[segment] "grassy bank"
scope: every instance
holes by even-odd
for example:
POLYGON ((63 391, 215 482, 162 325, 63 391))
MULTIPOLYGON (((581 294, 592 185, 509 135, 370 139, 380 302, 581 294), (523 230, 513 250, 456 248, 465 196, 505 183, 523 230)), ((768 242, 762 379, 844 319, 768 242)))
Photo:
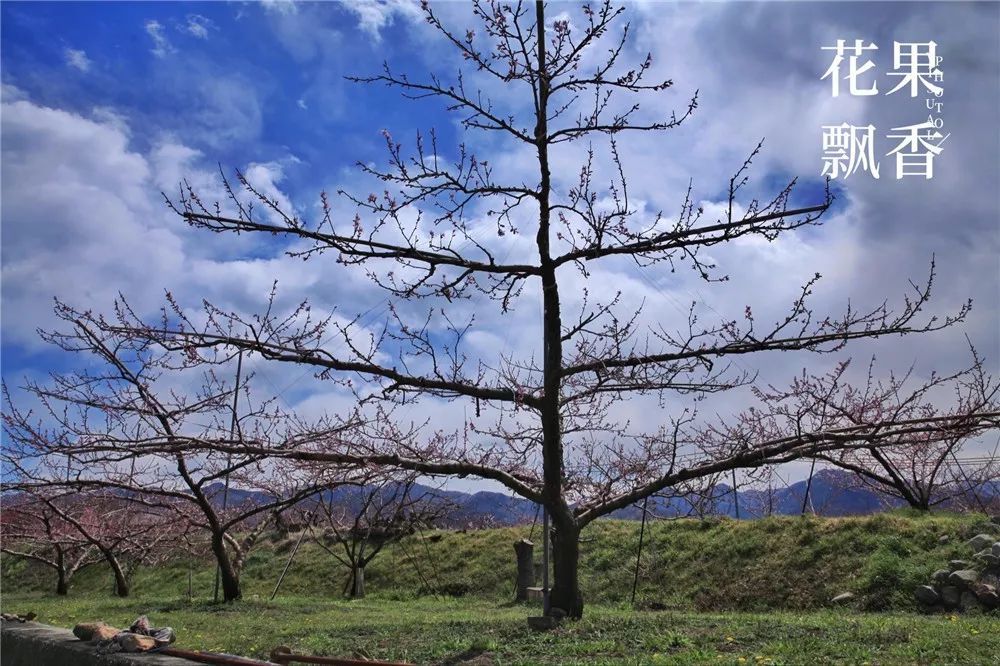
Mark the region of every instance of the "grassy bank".
MULTIPOLYGON (((949 560, 971 555, 962 542, 981 530, 991 529, 984 516, 895 512, 852 519, 780 517, 752 521, 714 520, 655 521, 648 526, 641 567, 637 601, 640 606, 686 610, 806 610, 826 607, 832 596, 848 590, 858 595, 857 607, 868 610, 913 610, 912 589, 949 560)), ((415 536, 385 551, 367 570, 369 595, 381 599, 466 596, 501 602, 511 597, 514 574, 513 542, 530 534, 530 526, 458 533, 442 531, 415 536)), ((638 537, 638 524, 630 521, 598 521, 583 532, 581 579, 584 596, 589 603, 617 604, 626 601, 630 592, 638 537)), ((211 560, 178 560, 136 573, 134 592, 146 598, 186 599, 190 572, 194 602, 211 597, 214 573, 211 560)), ((346 572, 328 555, 307 540, 294 558, 280 595, 329 599, 339 598, 346 572)), ((246 598, 268 598, 298 536, 274 534, 250 556, 243 577, 246 598)), ((48 592, 53 584, 51 572, 3 557, 4 592, 48 592)), ((77 575, 70 595, 103 596, 109 593, 112 580, 106 568, 98 565, 77 575)), ((541 545, 537 526, 533 534, 539 561, 541 545)))
POLYGON ((141 613, 148 613, 155 624, 172 626, 178 632, 178 646, 264 657, 277 645, 287 645, 299 652, 410 661, 417 664, 698 664, 872 664, 942 664, 982 665, 1000 662, 1000 621, 984 616, 967 617, 897 613, 865 614, 842 610, 805 613, 716 613, 632 611, 621 607, 590 606, 583 621, 567 623, 551 633, 533 633, 524 626, 527 607, 475 599, 325 601, 288 597, 275 603, 249 601, 227 606, 146 599, 118 600, 105 597, 72 597, 62 600, 46 597, 4 594, 3 610, 21 612, 33 608, 45 622, 69 627, 81 619, 101 619, 123 627, 141 613))

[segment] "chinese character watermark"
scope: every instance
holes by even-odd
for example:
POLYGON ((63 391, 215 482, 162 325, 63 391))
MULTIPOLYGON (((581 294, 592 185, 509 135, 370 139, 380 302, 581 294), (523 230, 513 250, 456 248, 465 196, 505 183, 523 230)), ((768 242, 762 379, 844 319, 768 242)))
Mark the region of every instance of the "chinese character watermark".
POLYGON ((859 88, 858 83, 858 77, 875 67, 874 63, 870 60, 866 61, 862 66, 858 67, 858 59, 865 50, 878 50, 875 44, 864 45, 862 40, 856 39, 852 47, 846 47, 845 40, 839 39, 834 47, 822 47, 823 50, 835 50, 836 54, 828 70, 821 78, 821 80, 831 77, 832 91, 833 98, 839 96, 840 86, 840 68, 846 53, 850 50, 848 57, 849 69, 847 74, 842 77, 849 80, 849 91, 852 96, 865 96, 878 94, 877 83, 873 81, 870 88, 859 88))
POLYGON ((886 137, 893 139, 903 139, 888 155, 896 154, 896 178, 900 179, 906 176, 923 176, 927 179, 933 178, 933 170, 934 158, 942 152, 941 144, 946 137, 941 134, 932 120, 918 124, 892 128, 893 132, 905 132, 901 134, 890 134, 886 137))
MULTIPOLYGON (((898 144, 885 155, 895 157, 896 180, 911 176, 933 179, 935 158, 942 153, 942 145, 949 135, 940 133, 944 123, 941 113, 944 105, 942 101, 944 75, 940 67, 944 57, 938 55, 936 42, 893 42, 893 70, 886 75, 899 78, 898 83, 884 94, 889 95, 908 88, 911 98, 924 93, 926 109, 932 112, 925 122, 892 128, 885 138, 899 140, 898 144)), ((857 126, 845 123, 822 126, 822 175, 831 179, 846 178, 858 172, 868 172, 874 179, 879 179, 879 165, 875 158, 875 126, 871 124, 857 126)), ((820 80, 830 79, 832 97, 840 96, 842 79, 848 81, 848 91, 851 96, 878 96, 878 83, 875 76, 876 65, 865 53, 879 51, 875 42, 866 43, 863 39, 848 40, 838 39, 834 46, 822 46, 821 50, 835 52, 832 62, 820 80)))
POLYGON ((938 66, 944 58, 937 55, 936 50, 937 44, 931 41, 926 43, 906 43, 894 42, 894 50, 893 61, 895 70, 906 69, 907 71, 899 71, 889 72, 887 76, 895 76, 902 77, 896 87, 890 90, 885 94, 892 94, 907 85, 910 85, 910 97, 917 97, 920 83, 937 98, 943 94, 943 88, 931 82, 942 82, 944 77, 938 66))
POLYGON ((874 156, 874 133, 876 128, 872 125, 860 128, 843 122, 841 125, 823 126, 823 153, 824 167, 821 175, 836 179, 842 175, 845 178, 858 171, 869 171, 877 180, 879 167, 874 156))

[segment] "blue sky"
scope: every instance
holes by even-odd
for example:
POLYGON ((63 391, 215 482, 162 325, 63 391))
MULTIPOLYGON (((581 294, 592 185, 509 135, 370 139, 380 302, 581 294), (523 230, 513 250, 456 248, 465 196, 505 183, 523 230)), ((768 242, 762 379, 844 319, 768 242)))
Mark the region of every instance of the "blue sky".
MULTIPOLYGON (((239 168, 300 215, 314 216, 320 190, 371 191, 353 164, 384 159, 382 129, 407 142, 416 130, 436 127, 443 153, 454 155, 461 140, 513 176, 531 178, 533 166, 516 148, 458 130, 456 119, 435 102, 402 100, 392 89, 348 83, 344 76, 377 72, 383 60, 400 71, 452 74, 461 66, 443 40, 426 26, 413 3, 367 0, 348 4, 271 2, 165 3, 4 3, 0 5, 3 169, 3 377, 11 383, 73 362, 40 346, 32 331, 53 325, 48 312, 54 295, 82 307, 106 310, 119 290, 146 312, 155 312, 166 288, 194 307, 203 297, 246 312, 259 308, 274 278, 290 304, 308 296, 321 308, 348 314, 368 311, 385 297, 361 276, 345 272, 328 261, 288 261, 270 240, 211 236, 188 228, 164 207, 158 193, 187 177, 210 195, 219 192, 214 170, 239 168)), ((911 279, 923 280, 932 254, 941 274, 935 302, 944 313, 971 296, 977 301, 973 316, 961 330, 851 350, 861 359, 877 352, 888 367, 951 370, 965 363, 964 336, 968 334, 996 369, 1000 350, 1000 203, 996 196, 1000 94, 1000 5, 993 3, 638 3, 627 5, 634 29, 633 56, 652 52, 658 71, 676 82, 653 112, 683 109, 691 92, 700 89, 700 107, 689 123, 657 140, 622 141, 634 197, 648 212, 675 211, 690 179, 705 207, 718 206, 729 177, 756 142, 766 136, 765 151, 755 164, 754 186, 766 191, 794 174, 802 179, 801 201, 819 194, 820 125, 845 121, 890 126, 924 119, 907 98, 833 98, 820 77, 830 62, 821 48, 839 38, 877 40, 880 71, 890 68, 892 40, 936 40, 945 56, 947 129, 952 133, 933 181, 855 178, 837 186, 839 200, 826 225, 771 245, 744 245, 719 252, 734 280, 715 289, 687 276, 637 275, 633 266, 612 265, 590 285, 623 285, 633 301, 648 303, 650 316, 674 317, 693 299, 705 300, 710 313, 740 314, 749 303, 762 317, 786 304, 804 279, 819 270, 828 278, 817 294, 819 305, 837 313, 848 298, 865 303, 899 299, 911 279)), ((525 356, 537 351, 533 302, 508 315, 478 308, 479 352, 493 355, 498 347, 525 356)), ((312 414, 338 402, 336 393, 294 368, 260 368, 271 387, 290 387, 285 399, 312 414)), ((837 360, 790 355, 760 361, 766 377, 779 381, 809 364, 817 370, 837 360)), ((580 167, 573 147, 555 157, 557 185, 566 187, 580 167)), ((465 3, 442 3, 438 13, 460 32, 473 20, 465 3)), ((514 89, 490 89, 496 103, 518 113, 526 102, 514 89)), ((505 254, 531 250, 510 236, 505 254)), ((440 405, 430 412, 454 421, 454 411, 440 405)), ((737 396, 716 406, 723 413, 741 404, 737 396)), ((576 6, 553 2, 552 17, 576 6)))
POLYGON ((395 65, 407 60, 406 50, 414 46, 405 25, 389 23, 376 34, 359 29, 359 16, 337 3, 316 4, 309 9, 326 29, 291 46, 276 26, 289 12, 253 3, 3 3, 3 82, 17 86, 36 103, 84 114, 103 106, 128 117, 133 147, 141 152, 167 133, 183 138, 185 144, 228 166, 264 161, 285 151, 308 164, 323 164, 323 169, 303 168, 294 173, 294 186, 307 193, 319 190, 322 174, 331 175, 361 159, 372 159, 381 147, 379 129, 405 123, 415 109, 430 123, 442 126, 439 108, 431 104, 405 103, 391 90, 348 83, 343 77, 377 70, 384 58, 395 65), (83 66, 71 64, 73 50, 84 54, 83 66))

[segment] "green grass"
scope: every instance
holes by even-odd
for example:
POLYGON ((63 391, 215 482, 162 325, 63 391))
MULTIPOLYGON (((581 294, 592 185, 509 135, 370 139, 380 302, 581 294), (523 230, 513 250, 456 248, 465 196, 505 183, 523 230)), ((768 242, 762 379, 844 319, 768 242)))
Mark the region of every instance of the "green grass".
MULTIPOLYGON (((984 516, 937 513, 923 516, 904 511, 844 519, 786 517, 742 522, 725 519, 658 521, 648 526, 637 597, 638 605, 681 610, 806 610, 826 607, 833 596, 848 590, 858 595, 860 607, 871 610, 915 610, 911 588, 928 581, 933 571, 953 559, 971 556, 963 542, 978 532, 993 529, 984 516), (942 534, 951 537, 947 544, 938 543, 942 534)), ((470 596, 501 601, 511 597, 514 577, 513 541, 529 535, 530 528, 524 527, 462 532, 441 531, 413 537, 381 554, 366 571, 368 593, 400 599, 413 599, 439 592, 447 596, 470 596)), ((615 604, 627 601, 631 590, 639 528, 633 521, 599 521, 584 530, 581 551, 581 584, 585 601, 615 604)), ((296 555, 281 590, 282 595, 334 598, 340 596, 346 572, 333 558, 307 541, 296 555)), ((188 573, 191 568, 195 599, 210 597, 215 573, 210 559, 193 562, 177 561, 136 573, 134 592, 153 598, 186 597, 188 573)), ((268 598, 298 536, 274 534, 250 555, 242 578, 246 595, 268 598)), ((49 591, 53 584, 51 572, 4 557, 2 564, 4 590, 49 591)), ((106 567, 96 566, 77 575, 70 594, 106 594, 112 581, 106 567)), ((536 561, 541 560, 539 530, 535 527, 536 561)))
POLYGON ((529 527, 421 534, 385 551, 367 570, 368 599, 353 602, 339 599, 345 572, 316 546, 302 546, 274 603, 267 601, 297 536, 273 534, 250 556, 243 576, 245 601, 234 605, 210 604, 214 570, 211 561, 175 561, 136 573, 133 598, 122 600, 110 597, 111 576, 103 566, 80 572, 67 599, 51 596, 52 574, 8 557, 2 558, 3 610, 38 613, 41 621, 64 626, 98 618, 123 627, 144 612, 157 624, 176 628, 180 646, 264 657, 277 645, 287 645, 300 652, 449 664, 478 656, 482 664, 1000 664, 1000 616, 916 613, 911 590, 952 559, 970 556, 964 541, 980 531, 998 531, 981 516, 942 514, 923 516, 904 511, 859 518, 776 518, 743 522, 724 520, 655 522, 647 530, 636 611, 628 605, 639 525, 625 521, 600 521, 583 532, 581 582, 587 606, 584 619, 544 634, 527 630, 524 617, 539 610, 511 603, 514 564, 513 541, 528 535, 529 527), (829 598, 846 590, 858 595, 851 608, 830 609, 829 598), (187 599, 189 570, 192 576, 193 599, 187 599))
POLYGON ((353 601, 285 598, 272 603, 251 600, 228 606, 197 602, 83 597, 63 599, 33 595, 4 595, 2 606, 6 612, 36 611, 44 622, 68 627, 81 620, 102 619, 118 626, 128 625, 139 613, 148 613, 155 625, 170 625, 178 632, 178 647, 222 651, 265 658, 276 645, 287 645, 300 652, 442 664, 451 664, 486 653, 478 664, 989 664, 1000 661, 1000 621, 986 616, 922 616, 908 613, 866 614, 844 611, 748 613, 640 612, 608 605, 590 606, 583 621, 567 622, 553 632, 531 633, 524 623, 529 607, 472 599, 420 599, 401 602, 384 598, 353 601))

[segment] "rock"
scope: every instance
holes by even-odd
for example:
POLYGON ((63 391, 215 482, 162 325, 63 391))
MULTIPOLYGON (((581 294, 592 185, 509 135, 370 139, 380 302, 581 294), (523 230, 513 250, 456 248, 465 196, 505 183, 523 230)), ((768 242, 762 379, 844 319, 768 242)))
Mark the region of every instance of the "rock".
POLYGON ((152 649, 156 647, 157 643, 155 639, 151 637, 132 633, 127 633, 118 638, 118 642, 124 652, 132 653, 137 652, 144 652, 152 649))
POLYGON ((924 585, 922 586, 918 586, 915 591, 915 596, 918 602, 926 606, 932 606, 938 604, 940 600, 940 597, 936 590, 930 586, 924 585))
POLYGON ((985 534, 979 534, 965 543, 973 550, 978 551, 990 547, 995 540, 991 535, 985 534))
POLYGON ((845 604, 851 601, 855 598, 854 594, 850 592, 845 592, 835 596, 831 599, 831 603, 838 604, 845 604))
POLYGON ((106 640, 115 636, 120 631, 102 622, 94 622, 92 623, 78 623, 73 629, 73 634, 79 639, 83 641, 100 640, 106 640))
POLYGON ((950 540, 950 535, 945 534, 947 535, 943 535, 938 538, 938 543, 941 544, 947 544, 950 540))
POLYGON ((120 630, 105 624, 97 627, 91 638, 91 642, 98 642, 111 640, 120 633, 120 630))
POLYGON ((997 592, 997 587, 993 585, 984 583, 978 583, 973 586, 973 591, 978 594, 981 592, 986 593, 993 592, 997 592))
POLYGON ((23 615, 22 614, 6 613, 0 613, 0 618, 5 621, 23 623, 32 621, 38 616, 34 612, 30 612, 23 615))
POLYGON ((996 514, 992 516, 991 517, 991 522, 996 525, 1000 525, 1000 514, 996 514))
POLYGON ((997 542, 992 545, 991 550, 993 555, 1000 557, 1000 542, 997 542))
POLYGON ((74 635, 80 640, 89 641, 99 623, 77 623, 72 630, 74 635))
POLYGON ((951 572, 946 569, 941 569, 933 572, 932 578, 935 582, 940 583, 945 583, 948 579, 951 572))
POLYGON ((960 608, 965 611, 980 609, 981 605, 978 600, 975 594, 969 591, 965 591, 961 593, 960 602, 960 608))
POLYGON ((995 574, 993 573, 988 572, 981 574, 979 582, 983 584, 989 585, 997 589, 1000 589, 1000 575, 995 574))
POLYGON ((958 606, 960 602, 961 594, 960 589, 954 586, 949 585, 942 587, 940 594, 943 605, 948 608, 954 608, 958 606))
POLYGON ((967 569, 969 565, 969 562, 962 560, 951 560, 948 564, 950 571, 956 571, 962 569, 967 569))
POLYGON ((527 623, 529 628, 536 631, 545 631, 550 630, 558 626, 559 620, 552 616, 529 616, 527 619, 527 623))
POLYGON ((964 570, 953 571, 949 576, 949 583, 956 586, 963 587, 973 584, 978 581, 978 574, 975 570, 969 569, 962 569, 964 570))
POLYGON ((992 554, 991 550, 983 550, 975 555, 974 558, 984 563, 989 567, 995 567, 1000 566, 1000 557, 992 554))
POLYGON ((980 603, 989 608, 995 608, 1000 606, 1000 597, 995 586, 980 583, 973 586, 972 591, 976 596, 980 603))

